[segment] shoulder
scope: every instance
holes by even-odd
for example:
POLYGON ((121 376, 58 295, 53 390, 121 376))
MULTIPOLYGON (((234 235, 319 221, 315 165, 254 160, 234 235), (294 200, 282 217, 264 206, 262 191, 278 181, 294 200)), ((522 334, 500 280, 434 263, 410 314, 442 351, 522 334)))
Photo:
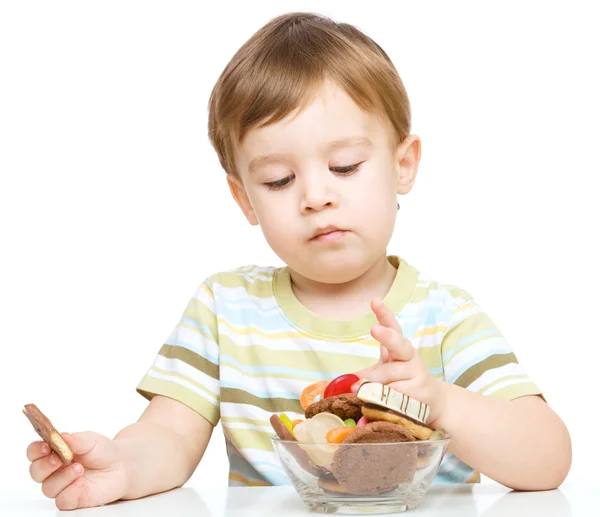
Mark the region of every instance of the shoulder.
POLYGON ((443 308, 452 310, 474 303, 472 295, 466 290, 454 284, 443 282, 434 278, 427 273, 422 271, 416 270, 417 277, 415 289, 412 298, 412 302, 430 305, 434 305, 443 308))
POLYGON ((208 289, 215 297, 220 293, 227 293, 236 295, 236 298, 250 296, 262 298, 273 296, 273 289, 272 285, 274 276, 279 268, 272 266, 246 265, 231 269, 218 272, 211 275, 202 282, 201 288, 208 289))

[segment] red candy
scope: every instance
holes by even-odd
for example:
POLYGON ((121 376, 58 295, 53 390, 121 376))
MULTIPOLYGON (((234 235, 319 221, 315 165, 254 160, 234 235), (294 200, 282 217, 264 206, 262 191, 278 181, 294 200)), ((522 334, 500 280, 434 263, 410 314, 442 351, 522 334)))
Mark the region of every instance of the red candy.
POLYGON ((351 392, 351 386, 360 379, 354 374, 344 374, 330 381, 325 390, 322 398, 327 398, 333 396, 349 393, 351 392))

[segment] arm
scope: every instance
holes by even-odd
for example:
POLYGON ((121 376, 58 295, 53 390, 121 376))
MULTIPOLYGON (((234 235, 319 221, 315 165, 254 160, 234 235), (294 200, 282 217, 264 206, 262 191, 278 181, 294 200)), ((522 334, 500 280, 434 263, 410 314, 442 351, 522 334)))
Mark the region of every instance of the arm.
MULTIPOLYGON (((466 464, 510 488, 524 490, 541 490, 555 488, 563 482, 570 468, 571 460, 571 444, 569 434, 564 424, 540 397, 526 396, 510 401, 469 391, 463 387, 433 378, 412 343, 403 336, 401 328, 394 316, 380 300, 373 300, 372 307, 379 323, 372 328, 372 336, 381 343, 381 355, 378 363, 356 374, 362 379, 366 378, 389 386, 430 406, 430 427, 443 428, 451 435, 450 451, 466 464)), ((356 393, 359 382, 351 389, 356 393)))
POLYGON ((161 396, 155 396, 137 422, 125 428, 117 434, 114 440, 125 459, 129 482, 129 487, 122 499, 133 499, 169 490, 183 485, 191 476, 198 465, 205 451, 214 428, 212 424, 192 409, 177 401, 161 396))
POLYGON ((571 463, 571 441, 567 428, 561 420, 540 397, 528 396, 510 401, 470 392, 458 386, 437 380, 440 384, 441 404, 442 409, 437 419, 429 424, 433 427, 446 429, 452 437, 449 448, 450 452, 475 469, 508 487, 520 490, 542 490, 556 488, 563 482, 569 471, 571 463))

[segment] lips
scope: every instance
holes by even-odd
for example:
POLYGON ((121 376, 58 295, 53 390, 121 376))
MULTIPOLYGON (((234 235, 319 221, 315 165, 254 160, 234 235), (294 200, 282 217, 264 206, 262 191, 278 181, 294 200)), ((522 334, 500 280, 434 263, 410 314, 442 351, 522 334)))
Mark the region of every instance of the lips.
POLYGON ((335 232, 342 232, 347 231, 332 225, 329 225, 329 226, 318 228, 313 234, 311 238, 315 239, 321 236, 329 234, 335 232))

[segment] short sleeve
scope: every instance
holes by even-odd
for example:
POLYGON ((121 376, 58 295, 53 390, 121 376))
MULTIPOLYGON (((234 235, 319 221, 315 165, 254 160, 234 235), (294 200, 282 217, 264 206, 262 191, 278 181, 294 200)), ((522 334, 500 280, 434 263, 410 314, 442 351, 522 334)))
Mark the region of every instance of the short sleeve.
POLYGON ((180 401, 196 411, 214 425, 218 423, 220 416, 219 355, 217 321, 214 297, 209 281, 205 281, 200 286, 188 304, 179 322, 159 351, 152 365, 137 387, 137 391, 149 400, 155 395, 160 395, 180 401))
POLYGON ((487 396, 492 396, 510 400, 529 395, 538 395, 543 397, 539 389, 528 376, 518 361, 513 351, 491 319, 467 293, 461 290, 455 310, 453 310, 448 330, 442 342, 442 361, 445 380, 473 392, 477 392, 487 396))

